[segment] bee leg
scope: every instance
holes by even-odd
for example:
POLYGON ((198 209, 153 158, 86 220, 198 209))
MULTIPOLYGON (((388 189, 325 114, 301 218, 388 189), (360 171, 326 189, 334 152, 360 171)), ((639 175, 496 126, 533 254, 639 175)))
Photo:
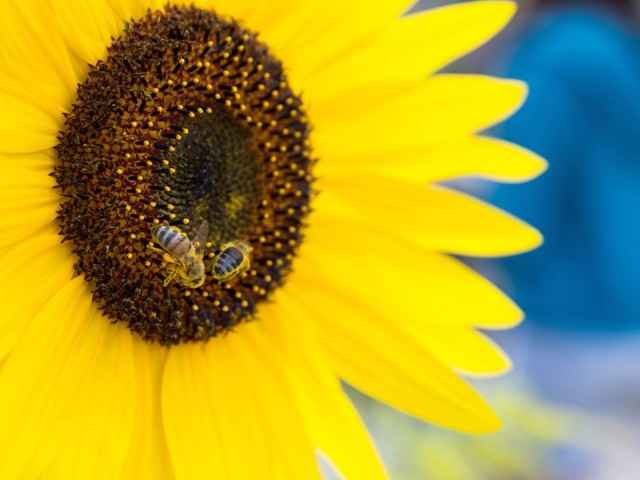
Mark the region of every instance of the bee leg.
POLYGON ((164 255, 166 252, 166 251, 155 246, 151 244, 149 244, 148 243, 147 248, 155 252, 160 253, 164 255))
POLYGON ((163 284, 165 287, 176 277, 177 273, 175 268, 171 268, 170 267, 168 276, 165 279, 163 283, 163 284))

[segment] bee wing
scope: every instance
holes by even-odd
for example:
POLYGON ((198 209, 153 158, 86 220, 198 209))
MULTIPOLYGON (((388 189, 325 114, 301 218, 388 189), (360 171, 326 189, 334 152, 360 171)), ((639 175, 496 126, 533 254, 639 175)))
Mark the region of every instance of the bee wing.
POLYGON ((203 254, 207 240, 208 234, 208 223, 206 220, 201 223, 198 232, 195 238, 193 239, 192 244, 194 244, 196 250, 196 254, 200 255, 203 254))

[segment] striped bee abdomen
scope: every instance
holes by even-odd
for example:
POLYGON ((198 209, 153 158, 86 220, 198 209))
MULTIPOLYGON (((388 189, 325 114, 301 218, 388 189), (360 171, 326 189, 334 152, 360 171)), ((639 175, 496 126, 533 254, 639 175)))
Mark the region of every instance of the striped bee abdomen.
POLYGON ((178 230, 165 226, 159 226, 153 233, 155 237, 165 250, 172 255, 179 258, 186 254, 191 247, 191 243, 188 238, 184 237, 178 230))
POLYGON ((242 251, 235 247, 228 247, 220 253, 213 267, 214 275, 223 277, 228 275, 238 269, 242 264, 245 257, 242 251))

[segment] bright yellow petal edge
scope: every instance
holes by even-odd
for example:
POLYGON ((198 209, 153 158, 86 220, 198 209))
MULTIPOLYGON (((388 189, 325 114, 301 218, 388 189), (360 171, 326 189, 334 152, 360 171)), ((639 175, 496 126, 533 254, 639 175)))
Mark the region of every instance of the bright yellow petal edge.
POLYGON ((503 255, 533 248, 542 240, 537 232, 513 218, 471 199, 425 184, 471 173, 507 181, 524 181, 544 170, 544 162, 524 149, 476 135, 478 131, 506 117, 524 100, 524 89, 516 83, 478 77, 426 76, 492 37, 515 12, 512 2, 492 1, 455 5, 401 17, 410 6, 405 2, 376 0, 363 9, 361 2, 224 1, 204 0, 196 4, 245 19, 281 58, 308 105, 317 133, 320 194, 294 276, 259 312, 259 320, 206 344, 164 348, 143 342, 119 324, 111 325, 94 306, 87 283, 73 275, 74 256, 56 233, 55 216, 59 201, 48 175, 54 163, 58 131, 90 64, 102 58, 126 21, 162 4, 151 0, 27 1, 4 5, 0 28, 0 159, 3 163, 1 260, 3 312, 0 319, 0 448, 5 459, 0 465, 0 478, 319 478, 314 451, 321 449, 348 479, 386 478, 363 426, 339 384, 339 378, 411 414, 451 428, 476 432, 495 430, 500 423, 483 401, 455 373, 486 374, 506 371, 509 361, 473 327, 506 328, 518 322, 522 314, 501 292, 445 254, 503 255), (398 250, 400 262, 384 256, 398 250))

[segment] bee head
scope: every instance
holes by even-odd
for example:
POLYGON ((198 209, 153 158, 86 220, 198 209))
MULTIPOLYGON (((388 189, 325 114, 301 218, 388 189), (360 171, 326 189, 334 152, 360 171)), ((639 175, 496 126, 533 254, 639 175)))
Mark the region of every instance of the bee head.
POLYGON ((185 262, 185 268, 184 283, 186 287, 192 288, 196 288, 200 286, 204 283, 205 277, 205 267, 204 263, 193 258, 187 258, 185 262))

